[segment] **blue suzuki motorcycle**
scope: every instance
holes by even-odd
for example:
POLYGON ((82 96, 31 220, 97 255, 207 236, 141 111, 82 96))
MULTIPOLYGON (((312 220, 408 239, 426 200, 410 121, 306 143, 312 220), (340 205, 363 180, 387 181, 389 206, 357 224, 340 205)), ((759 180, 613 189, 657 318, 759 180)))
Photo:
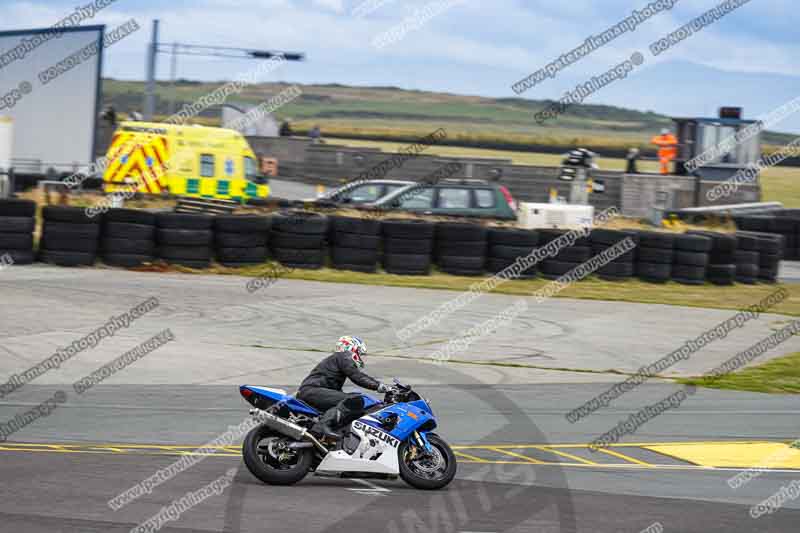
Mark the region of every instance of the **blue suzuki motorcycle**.
POLYGON ((382 402, 363 393, 366 414, 350 423, 335 442, 321 441, 308 432, 321 413, 307 404, 279 389, 246 385, 240 387, 241 396, 255 408, 249 412, 259 424, 244 438, 243 459, 250 472, 263 482, 273 485, 289 485, 299 482, 310 472, 322 475, 357 478, 374 478, 395 479, 398 475, 410 485, 418 489, 433 490, 443 488, 453 480, 457 468, 456 457, 448 444, 433 431, 437 426, 430 404, 410 388, 395 381, 395 385, 386 393, 382 402))

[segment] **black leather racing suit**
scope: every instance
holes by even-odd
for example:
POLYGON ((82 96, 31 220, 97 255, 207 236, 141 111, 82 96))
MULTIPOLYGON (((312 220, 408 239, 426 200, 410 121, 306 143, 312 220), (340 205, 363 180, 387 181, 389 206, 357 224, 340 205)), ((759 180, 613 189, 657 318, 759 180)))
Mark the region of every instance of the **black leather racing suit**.
POLYGON ((340 426, 358 418, 364 411, 364 406, 360 393, 343 393, 342 388, 348 378, 358 386, 375 391, 380 386, 379 382, 359 369, 348 352, 338 352, 332 354, 321 361, 302 382, 297 393, 298 398, 324 413, 318 423, 331 429, 340 426))

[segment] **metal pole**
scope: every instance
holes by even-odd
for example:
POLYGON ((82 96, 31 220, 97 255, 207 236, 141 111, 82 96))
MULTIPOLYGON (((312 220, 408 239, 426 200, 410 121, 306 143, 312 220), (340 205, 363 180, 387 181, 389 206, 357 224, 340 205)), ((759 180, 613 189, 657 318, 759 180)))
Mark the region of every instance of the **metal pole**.
POLYGON ((159 20, 155 19, 152 26, 152 36, 148 51, 147 62, 147 79, 143 112, 145 121, 151 121, 155 111, 155 86, 156 64, 158 38, 159 20))
POLYGON ((175 111, 176 97, 177 99, 176 90, 177 92, 176 83, 177 59, 177 53, 178 43, 173 43, 172 47, 171 68, 171 87, 169 107, 169 116, 174 115, 175 111))

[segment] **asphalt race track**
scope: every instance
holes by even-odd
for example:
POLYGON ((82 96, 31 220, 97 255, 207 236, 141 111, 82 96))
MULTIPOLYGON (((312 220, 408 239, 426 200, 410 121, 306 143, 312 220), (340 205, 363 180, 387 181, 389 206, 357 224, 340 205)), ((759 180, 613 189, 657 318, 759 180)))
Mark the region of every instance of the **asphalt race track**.
MULTIPOLYGON (((675 350, 686 340, 732 316, 733 312, 650 305, 552 299, 530 307, 529 312, 459 354, 464 363, 434 364, 426 356, 472 326, 488 320, 512 304, 516 297, 485 296, 404 344, 394 333, 458 294, 451 292, 282 280, 253 294, 246 290, 246 278, 76 269, 35 266, 6 269, 0 275, 0 376, 3 380, 32 366, 150 297, 158 297, 159 307, 0 400, 0 425, 63 391, 66 401, 0 443, 0 532, 129 532, 175 501, 233 471, 232 484, 160 527, 159 531, 438 532, 489 532, 796 531, 800 518, 800 500, 784 498, 778 511, 751 519, 751 508, 800 478, 800 452, 786 446, 800 436, 797 415, 800 403, 796 397, 701 390, 604 450, 592 451, 586 445, 643 407, 660 401, 681 389, 671 382, 652 380, 574 424, 564 414, 623 379, 609 370, 631 372, 675 350), (447 489, 434 493, 413 490, 401 481, 336 479, 310 476, 294 487, 269 487, 252 477, 241 462, 238 442, 199 457, 194 450, 246 419, 248 405, 238 396, 238 384, 249 383, 292 389, 341 334, 361 334, 369 345, 368 372, 383 379, 396 376, 430 399, 440 423, 438 433, 452 444, 459 457, 458 478, 447 489), (175 339, 80 395, 72 388, 73 383, 168 327, 175 339), (114 512, 107 504, 113 497, 187 455, 203 460, 114 512), (771 468, 734 490, 727 481, 745 469, 766 464, 771 468)), ((674 366, 667 375, 701 374, 786 324, 786 317, 766 314, 674 366)), ((800 341, 792 339, 758 360, 800 350, 800 341)))

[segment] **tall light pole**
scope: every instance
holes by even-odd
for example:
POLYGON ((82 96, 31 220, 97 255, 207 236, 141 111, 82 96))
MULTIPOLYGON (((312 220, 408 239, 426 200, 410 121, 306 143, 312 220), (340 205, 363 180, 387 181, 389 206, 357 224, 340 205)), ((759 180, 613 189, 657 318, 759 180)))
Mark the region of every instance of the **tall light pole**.
POLYGON ((148 47, 147 64, 147 82, 143 107, 144 119, 151 122, 155 109, 155 83, 156 63, 158 42, 159 20, 153 20, 151 42, 148 47))
MULTIPOLYGON (((286 61, 304 61, 305 53, 268 50, 260 50, 241 48, 187 44, 174 42, 165 46, 158 42, 159 20, 153 20, 152 40, 148 47, 147 76, 146 89, 144 99, 144 120, 151 121, 155 113, 155 90, 156 58, 158 53, 166 53, 171 54, 171 77, 173 92, 175 88, 175 81, 177 69, 177 55, 189 55, 209 57, 225 57, 241 59, 267 59, 281 55, 286 61)), ((174 95, 170 102, 170 111, 174 112, 174 95)))

